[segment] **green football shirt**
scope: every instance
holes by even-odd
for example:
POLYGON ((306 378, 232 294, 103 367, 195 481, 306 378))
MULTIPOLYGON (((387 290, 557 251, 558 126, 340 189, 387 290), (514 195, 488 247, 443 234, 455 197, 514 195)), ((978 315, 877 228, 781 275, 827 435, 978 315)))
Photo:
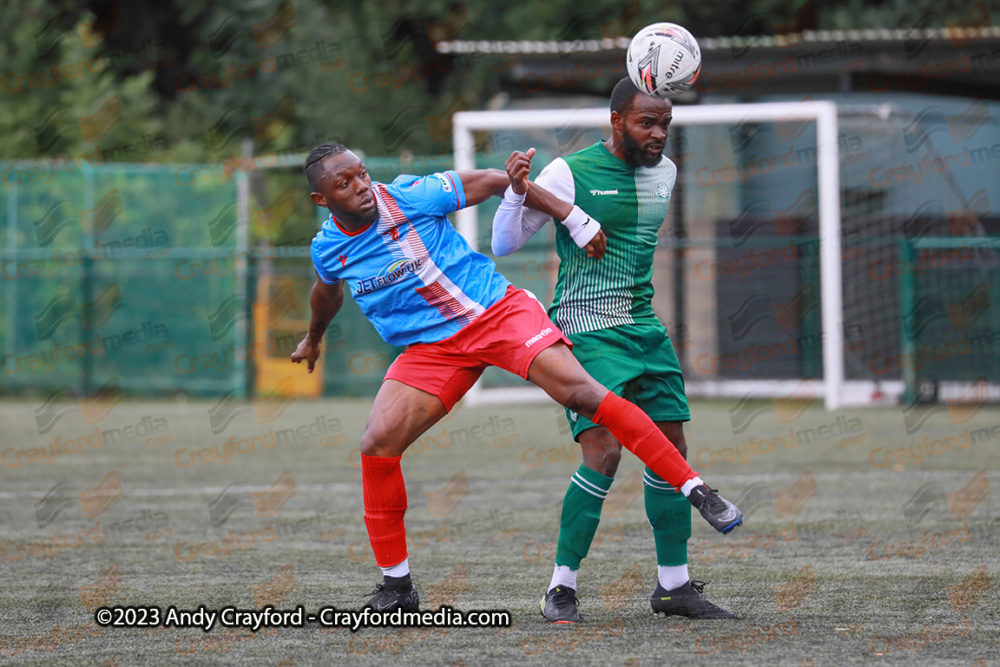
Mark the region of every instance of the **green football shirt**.
POLYGON ((607 239, 607 252, 601 260, 588 258, 585 250, 578 248, 563 225, 556 225, 556 248, 560 261, 554 299, 548 314, 566 335, 604 329, 625 324, 658 323, 651 302, 654 290, 652 284, 653 259, 660 228, 665 219, 676 176, 676 165, 665 156, 656 167, 633 167, 616 157, 599 142, 594 145, 550 163, 535 181, 562 199, 576 205, 600 222, 607 239))

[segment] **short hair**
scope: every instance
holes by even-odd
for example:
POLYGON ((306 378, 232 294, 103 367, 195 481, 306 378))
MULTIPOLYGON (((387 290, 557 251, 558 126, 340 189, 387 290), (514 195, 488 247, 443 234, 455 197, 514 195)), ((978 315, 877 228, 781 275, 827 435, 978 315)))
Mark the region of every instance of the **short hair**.
POLYGON ((615 86, 611 94, 610 101, 610 109, 613 113, 616 111, 623 115, 628 113, 632 106, 636 95, 640 94, 641 91, 637 88, 630 78, 626 76, 619 81, 615 86))
POLYGON ((318 187, 325 172, 323 163, 325 159, 345 152, 349 149, 343 144, 335 142, 329 142, 318 146, 311 150, 307 157, 303 168, 310 185, 314 191, 318 191, 318 187))

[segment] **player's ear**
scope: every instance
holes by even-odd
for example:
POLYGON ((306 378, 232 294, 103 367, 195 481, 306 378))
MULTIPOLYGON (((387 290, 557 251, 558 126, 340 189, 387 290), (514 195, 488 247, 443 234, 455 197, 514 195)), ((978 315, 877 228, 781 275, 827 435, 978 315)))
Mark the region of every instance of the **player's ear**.
POLYGON ((321 194, 316 192, 312 192, 310 196, 314 203, 318 206, 323 208, 327 208, 327 200, 325 196, 321 194))
POLYGON ((620 112, 616 111, 611 111, 611 125, 614 130, 619 133, 623 130, 624 126, 624 116, 620 112))

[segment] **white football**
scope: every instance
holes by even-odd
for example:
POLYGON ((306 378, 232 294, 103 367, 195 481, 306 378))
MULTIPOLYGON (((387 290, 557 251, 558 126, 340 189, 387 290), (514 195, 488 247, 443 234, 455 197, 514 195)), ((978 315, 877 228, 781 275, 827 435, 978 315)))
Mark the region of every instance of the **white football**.
POLYGON ((626 65, 629 77, 639 90, 656 97, 669 98, 684 92, 697 80, 701 66, 701 51, 696 40, 687 29, 674 23, 660 22, 643 27, 632 39, 627 50, 626 65))

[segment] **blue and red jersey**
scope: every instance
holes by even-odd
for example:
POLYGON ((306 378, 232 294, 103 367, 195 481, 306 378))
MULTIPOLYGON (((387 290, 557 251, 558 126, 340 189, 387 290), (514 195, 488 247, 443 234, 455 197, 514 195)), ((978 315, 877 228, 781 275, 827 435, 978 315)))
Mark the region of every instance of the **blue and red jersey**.
POLYGON ((312 243, 311 254, 317 274, 328 285, 344 279, 358 305, 385 341, 397 346, 440 341, 456 333, 503 297, 510 282, 496 271, 496 264, 487 257, 474 251, 445 216, 466 205, 464 189, 457 172, 447 171, 423 177, 402 174, 389 185, 373 182, 372 189, 379 214, 377 221, 353 234, 342 229, 332 215, 323 225, 312 243))

